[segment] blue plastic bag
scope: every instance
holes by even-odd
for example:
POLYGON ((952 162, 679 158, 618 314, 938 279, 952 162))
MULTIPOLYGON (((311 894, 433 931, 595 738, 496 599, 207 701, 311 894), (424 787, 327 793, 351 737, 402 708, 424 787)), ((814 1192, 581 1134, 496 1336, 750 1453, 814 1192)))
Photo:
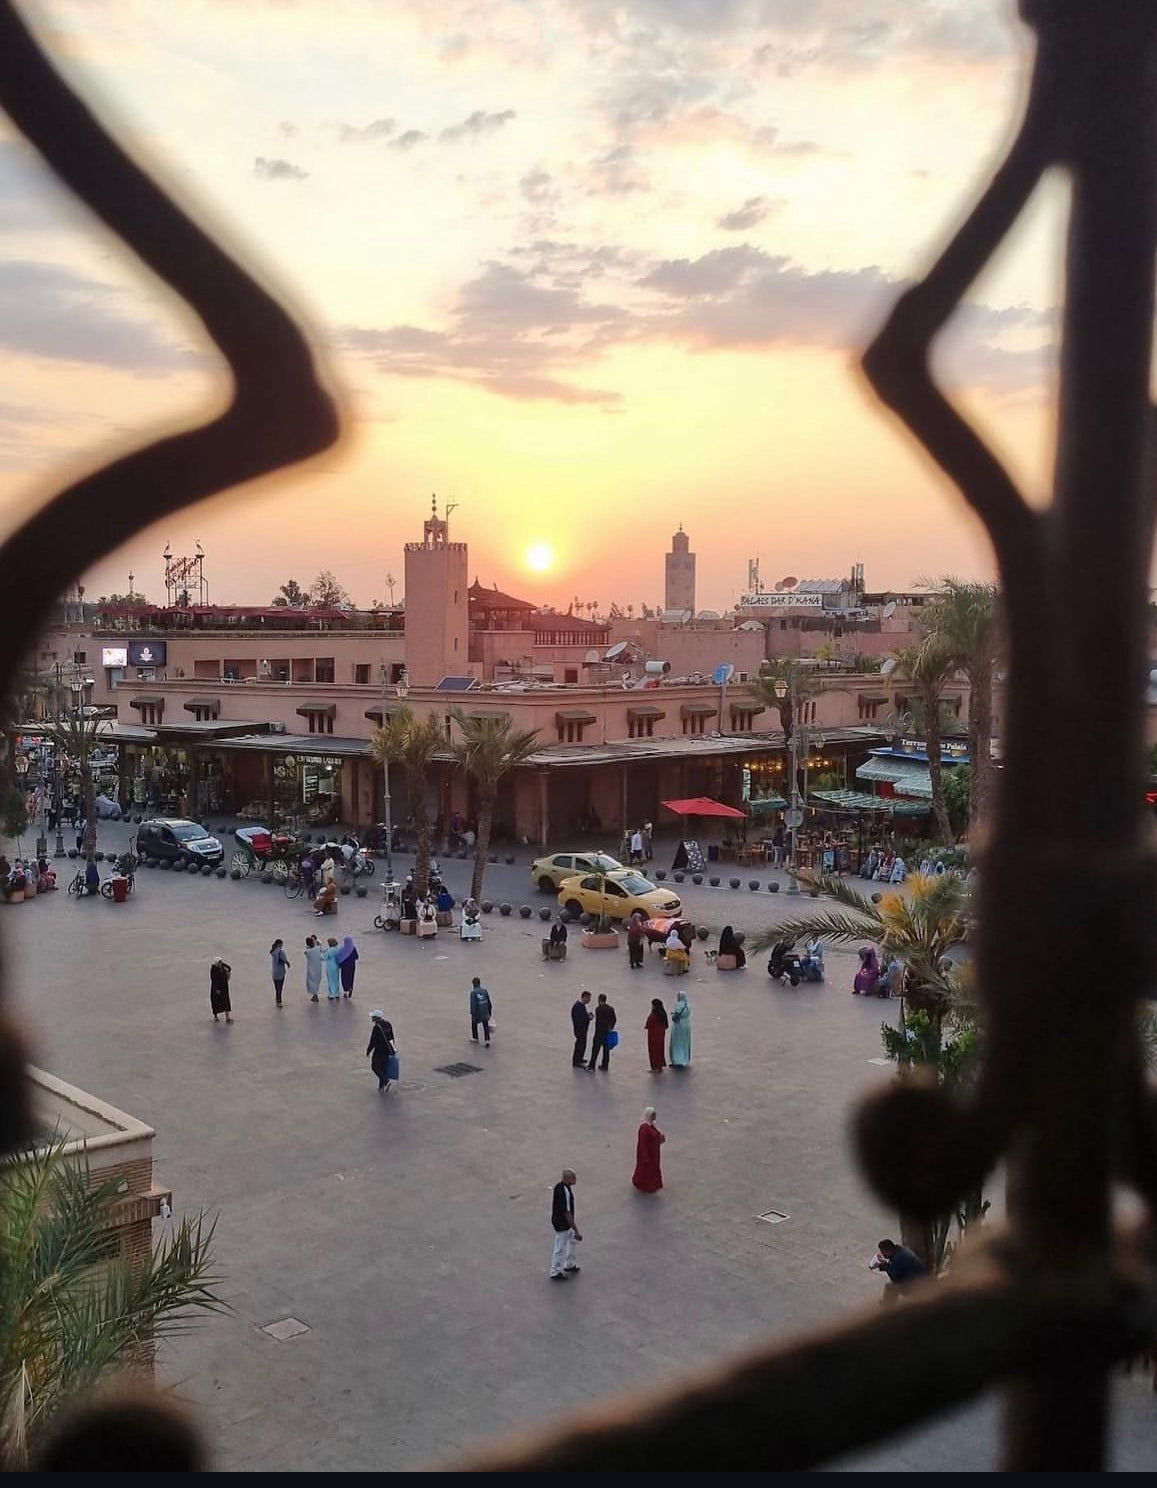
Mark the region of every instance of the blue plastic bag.
POLYGON ((397 1081, 400 1076, 400 1063, 398 1054, 392 1054, 387 1057, 386 1068, 386 1076, 389 1081, 397 1081))
POLYGON ((609 1051, 615 1049, 619 1043, 619 1034, 617 1030, 612 1029, 607 1036, 606 1045, 609 1051))

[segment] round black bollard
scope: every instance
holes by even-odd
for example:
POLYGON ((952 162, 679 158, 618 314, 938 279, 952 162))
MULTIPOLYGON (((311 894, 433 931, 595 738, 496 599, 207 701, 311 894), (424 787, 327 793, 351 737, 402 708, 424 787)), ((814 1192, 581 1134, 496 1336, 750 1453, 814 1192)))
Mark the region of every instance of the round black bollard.
POLYGON ((274 880, 271 872, 267 871, 263 871, 261 875, 261 882, 266 885, 272 884, 274 880))
POLYGON ((877 904, 881 902, 882 898, 882 894, 878 892, 873 892, 870 897, 870 902, 877 904))
POLYGON ((709 879, 709 883, 711 887, 719 887, 721 882, 719 876, 711 876, 709 879))
POLYGON ((514 865, 515 861, 515 857, 512 855, 507 855, 505 858, 505 864, 509 866, 510 865, 514 865))
POLYGON ((681 872, 677 871, 673 874, 674 881, 678 883, 684 882, 685 875, 681 872))
POLYGON ((69 859, 75 860, 78 856, 78 851, 74 848, 68 850, 68 854, 69 859))
POLYGON ((744 945, 746 938, 745 932, 739 931, 735 933, 735 942, 740 945, 744 945))
POLYGON ((215 871, 217 879, 225 879, 227 875, 227 869, 223 866, 218 866, 215 871))
POLYGON ((504 902, 499 905, 499 912, 501 916, 506 917, 510 916, 512 912, 512 908, 511 904, 507 902, 504 902))
POLYGON ((696 873, 692 875, 693 884, 701 885, 703 881, 703 875, 700 873, 696 873))
POLYGON ((94 852, 94 861, 99 862, 104 861, 105 855, 103 851, 98 850, 94 852))
POLYGON ((531 918, 533 912, 531 907, 526 905, 521 905, 519 911, 520 918, 527 919, 531 918))
POLYGON ((729 878, 729 885, 731 889, 739 889, 741 886, 741 880, 738 878, 729 878))
POLYGON ((582 927, 587 928, 593 923, 593 918, 590 913, 585 911, 579 914, 579 922, 582 927))
POLYGON ((186 869, 186 862, 182 859, 179 859, 172 861, 171 868, 173 872, 184 872, 186 869))
POLYGON ((484 913, 489 914, 494 910, 493 902, 488 900, 483 900, 480 907, 484 913))
POLYGON ((761 885, 759 880, 752 879, 748 881, 748 887, 750 891, 755 892, 760 889, 761 885))
POLYGON ((207 863, 201 866, 201 876, 206 877, 211 877, 213 873, 213 866, 207 863))
POLYGON ((356 896, 361 899, 366 898, 368 891, 366 886, 362 884, 355 885, 356 896))
POLYGON ((161 859, 159 865, 160 869, 163 871, 171 870, 174 865, 172 861, 168 859, 161 859))
POLYGON ((539 918, 544 922, 550 921, 552 917, 552 912, 550 908, 544 906, 539 908, 539 918))
POLYGON ((342 884, 339 891, 341 895, 348 896, 350 892, 350 885, 348 884, 342 884))
POLYGON ((656 881, 661 882, 667 878, 667 871, 660 869, 654 875, 656 881))
POLYGON ((487 861, 492 864, 497 864, 498 860, 498 855, 495 853, 490 853, 488 857, 487 861))
POLYGON ((235 881, 239 881, 241 877, 241 872, 235 868, 229 871, 229 877, 235 881))
POLYGON ((771 881, 768 885, 768 891, 771 893, 778 893, 780 889, 779 881, 771 881))
POLYGON ((699 926, 696 931, 696 936, 701 941, 705 941, 708 939, 710 932, 707 926, 699 926))
POLYGON ((139 814, 134 814, 132 819, 135 824, 139 824, 142 822, 142 818, 139 814))

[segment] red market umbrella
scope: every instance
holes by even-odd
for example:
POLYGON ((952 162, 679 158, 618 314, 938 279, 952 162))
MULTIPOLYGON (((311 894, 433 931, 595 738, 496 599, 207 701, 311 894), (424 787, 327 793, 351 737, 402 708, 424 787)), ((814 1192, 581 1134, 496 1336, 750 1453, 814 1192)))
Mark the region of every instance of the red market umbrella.
POLYGON ((660 804, 680 816, 691 816, 714 817, 737 819, 746 819, 745 813, 710 798, 700 797, 681 800, 665 801, 660 804))

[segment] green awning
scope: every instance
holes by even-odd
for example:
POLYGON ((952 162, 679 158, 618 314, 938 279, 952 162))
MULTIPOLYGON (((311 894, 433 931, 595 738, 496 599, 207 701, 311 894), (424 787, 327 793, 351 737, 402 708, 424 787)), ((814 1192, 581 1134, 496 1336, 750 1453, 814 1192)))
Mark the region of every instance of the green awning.
POLYGON ((930 772, 927 764, 903 759, 880 756, 872 756, 856 770, 856 778, 862 780, 890 783, 897 792, 923 800, 930 800, 932 795, 930 772))
POLYGON ((922 802, 908 801, 879 797, 862 792, 847 790, 813 791, 808 799, 822 808, 904 816, 923 816, 928 814, 930 807, 922 802))
POLYGON ((747 804, 750 811, 753 812, 785 809, 788 803, 782 796, 773 795, 749 800, 747 804))

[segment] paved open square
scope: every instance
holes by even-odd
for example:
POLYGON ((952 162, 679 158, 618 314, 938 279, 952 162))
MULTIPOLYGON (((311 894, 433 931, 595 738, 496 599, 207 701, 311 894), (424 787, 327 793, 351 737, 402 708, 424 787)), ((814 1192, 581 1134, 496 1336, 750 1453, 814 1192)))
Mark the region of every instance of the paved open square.
MULTIPOLYGON (((786 989, 770 981, 758 956, 743 974, 717 973, 697 951, 691 976, 666 979, 656 955, 632 973, 625 953, 583 951, 574 935, 565 964, 541 961, 541 921, 489 916, 481 945, 444 932, 427 944, 372 929, 379 879, 366 898, 342 897, 338 918, 319 920, 275 886, 142 869, 129 903, 73 902, 63 893, 4 910, 4 937, 18 1009, 35 1037, 37 1063, 156 1126, 158 1178, 174 1188, 174 1209, 217 1213, 217 1260, 233 1310, 164 1349, 164 1375, 203 1416, 221 1470, 402 1470, 449 1459, 466 1447, 667 1376, 757 1339, 788 1336, 879 1297, 882 1283, 865 1268, 879 1238, 897 1227, 856 1178, 844 1131, 858 1094, 893 1076, 880 1060, 879 1024, 894 1005, 848 996, 855 954, 828 949, 828 984, 786 989), (354 935, 361 951, 353 1001, 309 1003, 304 990, 303 938, 314 931, 354 935), (608 1074, 572 1070, 569 1007, 583 987, 609 994, 622 1038, 608 1074), (642 1025, 653 996, 670 1005, 678 986, 693 1006, 693 1068, 649 1074, 642 1025), (565 1285, 548 1284, 550 1189, 564 1165, 575 1168, 582 1271, 565 1285), (631 1187, 636 1125, 650 1102, 666 1135, 663 1192, 645 1197, 631 1187), (401 1057, 401 1086, 380 1096, 364 1055, 373 1007, 392 1019, 401 1057), (492 1048, 472 1044, 466 997, 474 974, 491 990, 497 1027, 492 1048), (232 965, 233 1025, 211 1020, 207 967, 219 954, 232 965), (280 935, 292 960, 282 1011, 275 1009, 267 949, 280 935), (439 1068, 459 1063, 478 1067, 454 1077, 439 1068), (757 1217, 774 1209, 788 1217, 775 1225, 757 1217)), ((991 1467, 991 1410, 983 1407, 901 1446, 885 1446, 854 1465, 900 1469, 991 1467)), ((750 933, 808 901, 683 884, 689 914, 717 930, 727 922, 750 933)), ((1125 1465, 1146 1462, 1153 1399, 1141 1379, 1123 1385, 1125 1465)), ((516 866, 489 869, 487 893, 536 907, 553 901, 530 891, 524 849, 516 866)), ((467 886, 467 864, 451 861, 446 872, 455 895, 467 886)), ((102 847, 119 846, 131 829, 102 824, 102 847)))

